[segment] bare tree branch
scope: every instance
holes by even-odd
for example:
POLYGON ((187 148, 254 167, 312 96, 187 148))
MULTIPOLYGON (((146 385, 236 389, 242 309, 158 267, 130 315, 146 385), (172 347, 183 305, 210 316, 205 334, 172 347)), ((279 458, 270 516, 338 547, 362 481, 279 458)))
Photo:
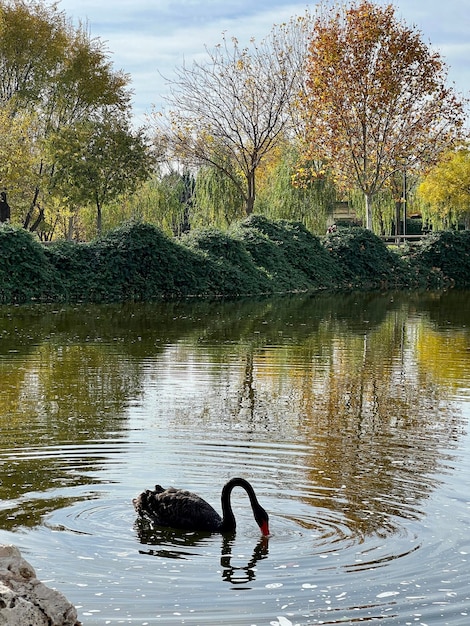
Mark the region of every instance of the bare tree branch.
POLYGON ((154 116, 157 143, 165 145, 171 158, 180 159, 197 165, 206 164, 217 168, 231 179, 244 199, 246 214, 252 213, 256 194, 255 174, 259 165, 281 139, 291 133, 294 127, 293 104, 301 90, 304 80, 303 69, 307 48, 306 28, 303 37, 299 35, 299 24, 305 23, 298 19, 289 24, 275 27, 269 36, 258 45, 252 39, 249 46, 241 48, 236 38, 227 39, 224 35, 222 42, 212 50, 206 49, 207 57, 203 62, 194 61, 191 67, 183 66, 177 69, 174 78, 168 81, 170 113, 166 116, 154 116), (236 166, 227 169, 228 162, 236 166))

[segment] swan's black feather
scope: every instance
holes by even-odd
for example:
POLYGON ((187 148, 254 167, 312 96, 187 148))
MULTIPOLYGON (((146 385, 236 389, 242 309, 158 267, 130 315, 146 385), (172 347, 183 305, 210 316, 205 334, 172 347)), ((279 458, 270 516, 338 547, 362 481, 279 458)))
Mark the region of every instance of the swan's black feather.
POLYGON ((164 489, 157 484, 154 491, 147 490, 140 494, 134 501, 134 507, 139 515, 149 517, 156 525, 185 529, 205 531, 219 531, 222 524, 222 519, 215 509, 198 495, 188 491, 171 487, 164 489))

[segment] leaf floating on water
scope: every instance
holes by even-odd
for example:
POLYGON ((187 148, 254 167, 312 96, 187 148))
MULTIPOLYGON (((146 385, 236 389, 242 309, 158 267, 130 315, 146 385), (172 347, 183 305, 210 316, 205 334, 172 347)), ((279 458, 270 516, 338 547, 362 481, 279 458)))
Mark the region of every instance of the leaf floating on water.
POLYGON ((270 626, 293 626, 292 622, 288 619, 282 616, 277 616, 277 621, 272 621, 270 622, 270 626))
POLYGON ((375 597, 379 598, 383 598, 395 596, 400 594, 396 591, 387 591, 385 592, 380 593, 375 597))

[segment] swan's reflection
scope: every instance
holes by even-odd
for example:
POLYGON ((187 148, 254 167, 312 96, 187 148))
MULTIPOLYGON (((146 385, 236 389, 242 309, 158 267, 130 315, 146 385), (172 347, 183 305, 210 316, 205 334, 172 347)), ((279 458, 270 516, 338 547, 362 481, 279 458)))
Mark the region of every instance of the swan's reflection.
MULTIPOLYGON (((194 557, 196 553, 190 549, 206 544, 214 536, 210 533, 191 532, 154 526, 148 519, 138 517, 134 526, 136 533, 141 544, 147 548, 138 550, 142 554, 164 558, 181 559, 187 559, 194 557)), ((256 566, 259 561, 268 557, 268 549, 269 537, 265 536, 261 537, 253 550, 251 557, 246 565, 232 565, 232 552, 236 537, 236 533, 222 534, 221 555, 220 562, 222 569, 222 579, 232 584, 238 585, 253 581, 256 575, 256 566)))
POLYGON ((269 538, 266 536, 262 536, 255 547, 252 554, 251 558, 245 566, 235 566, 231 564, 232 556, 232 548, 235 538, 235 534, 223 537, 222 546, 222 553, 220 561, 222 568, 222 579, 230 583, 238 585, 253 581, 256 576, 256 565, 258 561, 267 558, 269 552, 268 547, 269 538))
POLYGON ((158 548, 140 549, 139 553, 168 558, 181 559, 193 556, 194 552, 189 551, 188 548, 194 547, 199 545, 210 535, 206 533, 187 532, 180 530, 156 526, 146 518, 137 518, 135 522, 134 527, 140 543, 146 546, 158 546, 158 548))

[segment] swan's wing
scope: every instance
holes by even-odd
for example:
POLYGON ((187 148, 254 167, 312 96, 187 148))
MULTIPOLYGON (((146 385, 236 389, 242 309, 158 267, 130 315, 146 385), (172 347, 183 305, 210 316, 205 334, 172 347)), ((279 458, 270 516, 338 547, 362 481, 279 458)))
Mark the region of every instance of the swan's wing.
POLYGON ((138 513, 149 517, 158 525, 190 530, 213 531, 220 530, 222 521, 219 515, 211 505, 197 495, 188 491, 171 488, 164 490, 158 485, 154 491, 145 491, 133 502, 138 513))

